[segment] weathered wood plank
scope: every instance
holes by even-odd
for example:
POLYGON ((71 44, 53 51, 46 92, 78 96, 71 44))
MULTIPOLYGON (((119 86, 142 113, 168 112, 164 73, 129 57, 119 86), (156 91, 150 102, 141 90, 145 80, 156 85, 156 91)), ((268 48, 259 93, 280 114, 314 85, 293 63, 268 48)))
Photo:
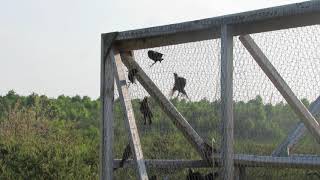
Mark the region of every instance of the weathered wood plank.
MULTIPOLYGON (((295 127, 289 134, 285 140, 273 151, 272 156, 289 156, 289 152, 299 141, 303 136, 305 133, 306 129, 304 125, 301 121, 295 126, 295 127)), ((320 114, 320 96, 310 105, 309 110, 314 117, 315 117, 320 114)))
POLYGON ((100 88, 101 110, 101 132, 102 136, 101 140, 100 157, 100 180, 108 179, 112 179, 113 175, 113 154, 112 150, 113 140, 113 114, 114 92, 114 67, 112 59, 113 55, 113 50, 110 51, 113 42, 117 35, 117 33, 111 33, 107 34, 103 34, 101 37, 101 67, 100 88))
POLYGON ((233 43, 232 26, 228 25, 223 25, 221 29, 221 121, 223 129, 222 130, 222 140, 221 144, 222 160, 222 174, 224 180, 229 180, 233 179, 234 175, 233 156, 233 146, 234 142, 233 131, 234 126, 233 117, 233 43))
POLYGON ((113 56, 113 52, 110 48, 112 43, 115 38, 116 34, 110 34, 106 35, 101 35, 101 77, 100 86, 101 108, 101 132, 102 136, 101 140, 100 157, 100 180, 110 179, 114 178, 113 177, 113 154, 112 150, 113 140, 113 114, 114 92, 114 63, 112 58, 113 56))
POLYGON ((117 73, 115 74, 117 87, 119 92, 119 97, 121 104, 123 110, 125 115, 125 124, 129 134, 130 144, 131 149, 136 165, 137 175, 138 179, 143 180, 148 180, 148 177, 143 157, 143 153, 142 150, 138 131, 135 119, 128 88, 127 86, 126 79, 121 58, 119 53, 116 53, 115 58, 115 68, 117 73))
POLYGON ((174 124, 182 133, 186 138, 195 148, 197 150, 201 157, 211 162, 211 146, 204 142, 204 141, 190 125, 187 121, 178 111, 174 106, 165 96, 160 90, 147 75, 143 70, 133 58, 130 53, 122 52, 121 57, 123 62, 127 67, 129 69, 137 69, 136 78, 145 89, 159 104, 162 109, 170 118, 174 124))
MULTIPOLYGON (((320 169, 320 156, 316 156, 306 157, 308 156, 300 157, 278 157, 264 156, 260 156, 241 154, 234 154, 234 162, 236 167, 256 167, 289 168, 312 169, 320 169)), ((203 160, 171 160, 149 159, 145 159, 146 166, 149 168, 170 169, 193 168, 210 168, 212 167, 207 161, 203 160)), ((133 160, 129 160, 125 163, 124 168, 129 168, 135 165, 133 160)), ((114 162, 115 167, 119 167, 120 159, 115 159, 114 162)), ((216 161, 220 162, 220 156, 217 156, 216 161)))
POLYGON ((319 124, 308 110, 303 104, 296 96, 281 76, 269 61, 258 46, 254 41, 248 34, 244 36, 240 36, 239 38, 242 43, 252 56, 264 72, 275 86, 298 116, 302 121, 313 137, 320 143, 320 129, 319 124))
POLYGON ((120 33, 117 39, 117 44, 118 48, 125 50, 141 49, 183 43, 212 39, 220 37, 220 26, 223 24, 230 24, 234 25, 233 35, 249 34, 254 33, 270 31, 319 24, 320 22, 320 1, 306 1, 308 2, 298 3, 282 6, 263 9, 241 13, 230 15, 199 20, 175 24, 128 31, 120 32, 120 33))

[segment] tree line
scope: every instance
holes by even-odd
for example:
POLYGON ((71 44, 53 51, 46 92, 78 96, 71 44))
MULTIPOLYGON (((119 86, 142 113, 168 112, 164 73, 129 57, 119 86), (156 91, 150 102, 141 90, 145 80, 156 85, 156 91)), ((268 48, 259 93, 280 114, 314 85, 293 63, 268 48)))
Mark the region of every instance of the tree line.
MULTIPOLYGON (((0 97, 0 179, 98 179, 100 136, 100 100, 84 96, 75 96, 71 97, 62 95, 56 98, 52 98, 34 93, 27 96, 18 95, 14 91, 10 91, 5 95, 0 97)), ((246 102, 234 102, 235 134, 235 149, 237 153, 244 153, 270 155, 272 151, 277 145, 295 125, 299 120, 287 103, 270 104, 263 102, 262 97, 258 96, 246 102)), ((145 158, 152 159, 196 159, 200 158, 158 105, 153 98, 149 98, 150 108, 153 114, 153 120, 151 125, 144 125, 143 115, 139 112, 140 100, 135 98, 132 102, 145 158)), ((206 140, 210 142, 214 139, 218 146, 221 138, 220 101, 211 102, 205 99, 195 102, 183 99, 171 99, 172 102, 195 130, 206 140)), ((128 134, 124 124, 124 114, 121 109, 119 99, 115 99, 114 108, 114 152, 116 158, 121 158, 122 153, 128 141, 128 134)), ((262 177, 266 175, 276 178, 281 176, 281 179, 297 179, 305 178, 307 170, 275 170, 264 168, 253 168, 248 171, 252 178, 262 177)), ((295 152, 300 153, 319 153, 319 146, 307 135, 302 142, 303 146, 298 146, 295 152)), ((187 171, 182 170, 174 171, 149 169, 149 173, 163 177, 168 175, 173 179, 186 178, 187 171)), ((134 170, 124 170, 120 169, 115 172, 117 179, 135 179, 134 170)), ((303 100, 306 106, 310 104, 307 100, 303 100)), ((209 170, 201 170, 205 173, 209 170)))

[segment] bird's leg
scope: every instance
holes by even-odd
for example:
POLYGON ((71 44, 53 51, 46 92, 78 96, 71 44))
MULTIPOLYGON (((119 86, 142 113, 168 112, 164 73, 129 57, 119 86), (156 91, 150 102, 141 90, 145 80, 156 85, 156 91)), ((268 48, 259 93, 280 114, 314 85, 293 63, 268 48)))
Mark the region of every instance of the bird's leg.
POLYGON ((145 114, 145 112, 143 116, 144 116, 144 125, 146 125, 146 120, 147 122, 146 118, 147 118, 145 114))
POLYGON ((151 67, 158 61, 156 61, 151 65, 149 66, 151 67))

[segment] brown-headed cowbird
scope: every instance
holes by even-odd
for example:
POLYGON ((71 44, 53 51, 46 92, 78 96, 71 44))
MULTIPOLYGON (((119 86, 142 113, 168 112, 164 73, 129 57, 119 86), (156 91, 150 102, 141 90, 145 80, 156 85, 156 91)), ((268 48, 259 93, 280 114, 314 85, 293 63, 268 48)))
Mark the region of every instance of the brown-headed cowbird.
POLYGON ((122 156, 122 160, 120 162, 120 167, 122 168, 124 164, 124 162, 130 158, 132 154, 131 150, 130 143, 128 144, 127 145, 124 151, 122 156))
POLYGON ((186 178, 186 180, 203 180, 203 179, 202 175, 198 172, 193 172, 192 169, 189 168, 188 170, 188 174, 186 178))
POLYGON ((136 77, 135 76, 138 71, 137 69, 130 69, 128 73, 128 78, 131 83, 134 84, 136 80, 136 77))
POLYGON ((152 50, 149 50, 148 53, 148 57, 155 62, 149 67, 152 67, 155 63, 159 61, 161 64, 162 59, 163 61, 162 55, 163 57, 163 54, 152 50))
POLYGON ((144 125, 146 125, 147 119, 149 120, 149 124, 152 124, 152 121, 153 115, 150 109, 148 102, 148 98, 147 97, 143 97, 145 98, 140 102, 140 112, 142 113, 144 120, 144 125))
POLYGON ((189 100, 189 98, 185 90, 186 83, 186 79, 182 77, 179 77, 175 72, 174 75, 174 85, 172 89, 171 96, 176 92, 174 91, 178 91, 178 95, 177 96, 181 95, 179 94, 181 93, 187 97, 189 100))

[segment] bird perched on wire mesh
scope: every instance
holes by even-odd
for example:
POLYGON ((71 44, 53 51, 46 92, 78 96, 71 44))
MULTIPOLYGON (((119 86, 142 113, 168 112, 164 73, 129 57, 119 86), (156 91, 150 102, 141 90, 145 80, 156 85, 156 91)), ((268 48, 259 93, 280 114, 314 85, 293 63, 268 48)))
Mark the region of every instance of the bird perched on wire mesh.
POLYGON ((148 53, 148 57, 155 62, 149 67, 152 67, 155 63, 159 61, 161 64, 162 59, 163 61, 162 55, 163 57, 163 54, 152 50, 149 50, 148 53))
POLYGON ((124 151, 122 155, 122 160, 120 161, 119 168, 122 168, 123 166, 125 161, 127 160, 131 157, 132 153, 131 149, 130 144, 126 144, 128 145, 126 146, 124 151))
POLYGON ((137 69, 130 69, 128 73, 128 78, 131 84, 134 84, 136 80, 135 74, 136 75, 138 71, 137 69))
POLYGON ((149 124, 152 124, 152 121, 153 115, 150 109, 148 102, 148 98, 147 97, 143 97, 145 98, 140 102, 140 112, 142 113, 144 120, 144 125, 146 125, 147 119, 149 120, 149 124))
POLYGON ((181 93, 187 97, 189 100, 189 98, 185 90, 186 83, 186 79, 182 77, 179 77, 175 72, 174 75, 174 84, 173 88, 171 92, 171 95, 172 97, 176 90, 177 92, 178 90, 178 94, 177 96, 181 95, 179 94, 181 93))

